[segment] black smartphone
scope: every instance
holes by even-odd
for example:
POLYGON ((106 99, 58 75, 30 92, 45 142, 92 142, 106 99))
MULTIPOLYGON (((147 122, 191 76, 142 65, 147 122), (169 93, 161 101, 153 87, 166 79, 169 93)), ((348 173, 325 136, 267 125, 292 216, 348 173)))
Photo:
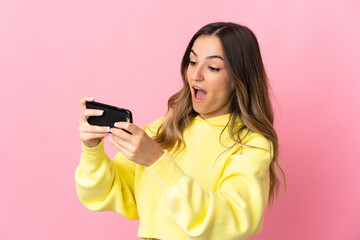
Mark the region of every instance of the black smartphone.
POLYGON ((122 121, 123 122, 128 122, 132 123, 133 122, 132 115, 131 111, 126 109, 120 108, 113 106, 97 102, 92 101, 88 101, 87 103, 86 101, 86 108, 89 109, 97 109, 102 110, 104 111, 102 115, 100 116, 92 116, 88 118, 88 123, 92 125, 114 127, 114 123, 122 121))

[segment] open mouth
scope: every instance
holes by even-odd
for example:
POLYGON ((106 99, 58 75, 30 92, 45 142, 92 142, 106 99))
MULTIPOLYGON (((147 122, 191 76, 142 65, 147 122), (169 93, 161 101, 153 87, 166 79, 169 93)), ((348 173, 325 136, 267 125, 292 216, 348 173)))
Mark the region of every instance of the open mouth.
POLYGON ((198 87, 194 86, 193 87, 194 93, 193 98, 194 96, 195 101, 200 102, 198 101, 203 101, 205 98, 207 94, 208 93, 204 90, 198 87))

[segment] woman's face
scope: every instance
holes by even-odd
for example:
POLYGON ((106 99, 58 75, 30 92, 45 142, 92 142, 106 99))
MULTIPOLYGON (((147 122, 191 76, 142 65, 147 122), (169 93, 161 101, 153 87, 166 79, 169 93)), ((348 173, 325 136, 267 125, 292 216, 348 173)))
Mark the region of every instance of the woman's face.
POLYGON ((190 57, 190 62, 186 73, 192 97, 193 109, 204 119, 223 115, 230 112, 231 99, 230 98, 234 90, 234 82, 229 76, 225 68, 224 57, 220 40, 217 36, 201 35, 195 41, 191 50, 190 57))

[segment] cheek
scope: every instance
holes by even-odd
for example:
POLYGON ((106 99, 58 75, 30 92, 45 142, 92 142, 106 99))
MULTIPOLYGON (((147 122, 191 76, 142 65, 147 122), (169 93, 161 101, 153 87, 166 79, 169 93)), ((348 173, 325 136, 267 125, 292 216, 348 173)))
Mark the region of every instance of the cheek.
POLYGON ((231 93, 234 89, 234 85, 233 81, 231 81, 227 79, 218 79, 216 80, 215 80, 213 85, 213 89, 217 90, 219 93, 220 91, 225 94, 231 93))
POLYGON ((222 98, 224 99, 222 100, 228 100, 232 94, 235 88, 234 85, 234 83, 230 81, 224 81, 222 85, 221 83, 221 86, 218 86, 219 93, 220 93, 222 98))
POLYGON ((186 79, 188 83, 190 78, 189 75, 190 77, 190 72, 191 71, 187 70, 185 72, 186 79))
POLYGON ((227 91, 231 94, 235 89, 235 84, 234 80, 228 77, 226 79, 226 83, 225 83, 227 87, 227 91))

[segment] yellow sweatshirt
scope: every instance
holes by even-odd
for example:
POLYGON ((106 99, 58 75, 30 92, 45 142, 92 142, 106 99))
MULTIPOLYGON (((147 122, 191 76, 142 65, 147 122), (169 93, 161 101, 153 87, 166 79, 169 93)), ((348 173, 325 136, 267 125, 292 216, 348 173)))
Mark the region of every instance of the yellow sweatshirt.
MULTIPOLYGON (((261 135, 250 131, 243 140, 243 144, 254 146, 259 148, 245 147, 237 145, 229 149, 234 143, 229 137, 227 128, 223 131, 229 118, 228 114, 204 120, 198 115, 185 130, 183 134, 186 147, 182 152, 165 151, 164 155, 155 163, 149 167, 139 165, 127 159, 122 153, 118 153, 112 161, 105 153, 102 140, 98 146, 91 148, 82 145, 83 152, 75 174, 77 194, 83 205, 93 211, 111 211, 122 214, 129 219, 140 219, 138 236, 144 238, 157 238, 163 240, 173 240, 196 239, 209 240, 246 239, 260 232, 262 226, 264 209, 268 201, 269 185, 269 171, 271 143, 261 135)), ((153 136, 164 118, 159 118, 149 125, 143 128, 149 136, 153 136)), ((240 119, 237 124, 243 124, 240 119)))

